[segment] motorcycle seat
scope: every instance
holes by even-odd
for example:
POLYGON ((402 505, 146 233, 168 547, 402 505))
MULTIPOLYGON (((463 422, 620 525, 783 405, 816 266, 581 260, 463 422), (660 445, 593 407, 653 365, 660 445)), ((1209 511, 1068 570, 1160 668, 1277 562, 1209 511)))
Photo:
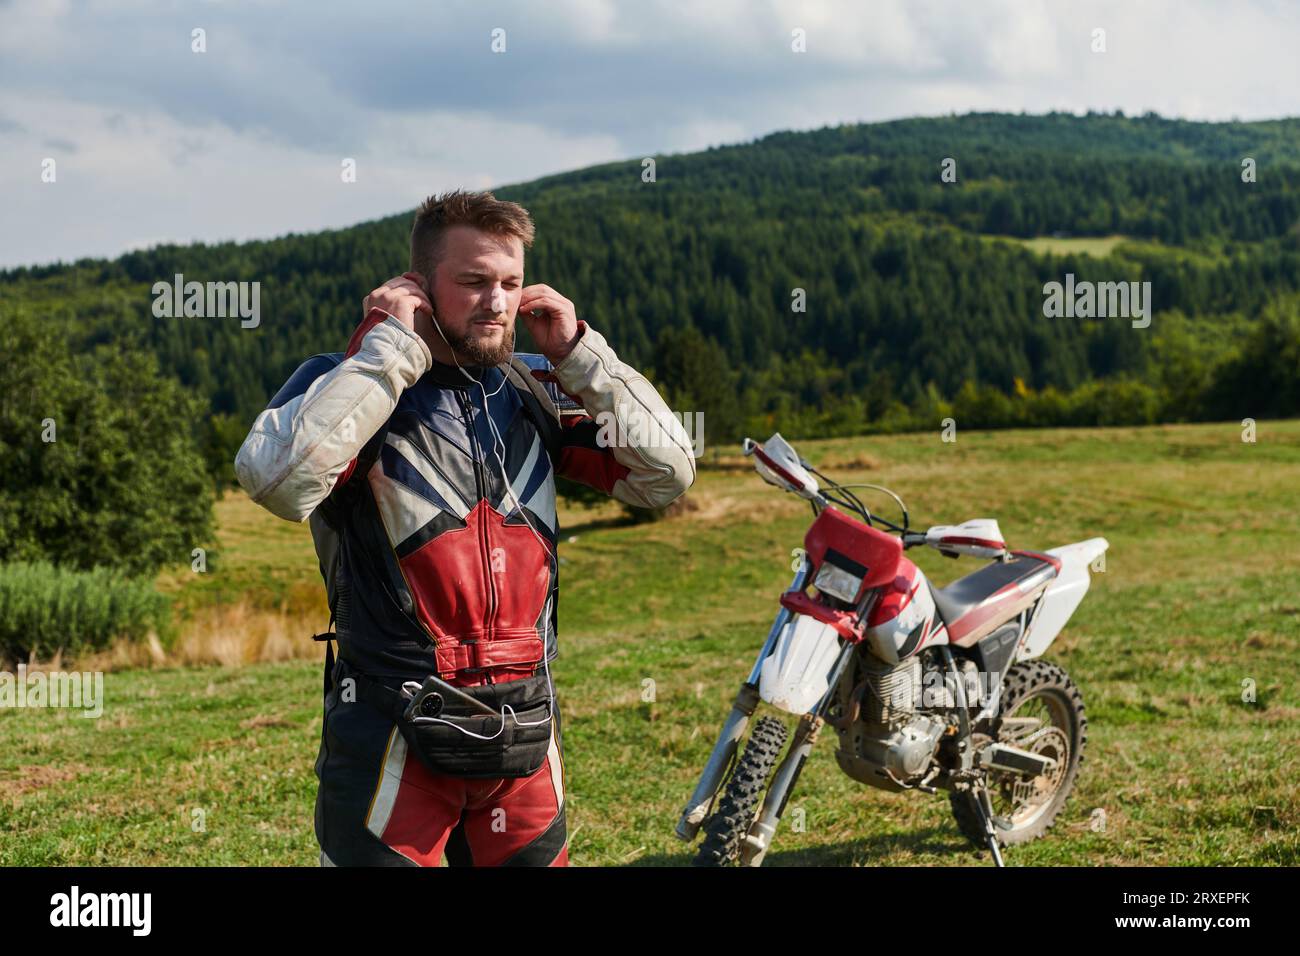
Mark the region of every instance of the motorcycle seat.
MULTIPOLYGON (((1048 555, 1024 551, 1013 551, 1009 560, 992 562, 940 588, 930 584, 935 604, 953 640, 972 628, 963 626, 959 622, 983 606, 994 607, 1002 605, 1002 600, 990 600, 999 595, 1009 598, 1027 593, 1055 577, 1060 569, 1060 561, 1048 555)), ((971 621, 972 627, 982 622, 971 621)))

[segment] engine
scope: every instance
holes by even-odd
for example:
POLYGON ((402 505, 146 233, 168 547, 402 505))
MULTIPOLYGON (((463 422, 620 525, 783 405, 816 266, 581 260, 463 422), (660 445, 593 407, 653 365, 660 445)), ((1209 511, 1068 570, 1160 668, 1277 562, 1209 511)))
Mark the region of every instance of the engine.
MULTIPOLYGON (((946 675, 930 652, 914 655, 898 663, 887 663, 863 648, 856 653, 854 666, 837 688, 838 733, 841 741, 836 756, 842 770, 853 778, 884 790, 899 791, 915 785, 930 769, 943 734, 956 719, 952 716, 957 704, 957 693, 950 675, 946 675)), ((969 705, 979 703, 979 683, 974 663, 966 660, 960 667, 969 705)))

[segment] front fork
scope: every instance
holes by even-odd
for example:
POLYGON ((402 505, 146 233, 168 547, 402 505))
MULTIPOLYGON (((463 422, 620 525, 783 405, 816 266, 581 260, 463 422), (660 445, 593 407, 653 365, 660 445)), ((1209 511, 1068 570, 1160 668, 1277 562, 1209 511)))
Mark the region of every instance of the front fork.
MULTIPOLYGON (((759 701, 758 683, 763 662, 771 652, 780 633, 790 619, 791 612, 783 607, 778 613, 747 680, 739 689, 731 710, 707 763, 675 830, 677 836, 685 841, 693 840, 707 816, 710 807, 736 752, 740 740, 744 735, 749 721, 759 701)), ((805 556, 796 572, 788 590, 802 590, 812 566, 805 556)))
POLYGON ((761 809, 740 846, 740 866, 761 866, 789 797, 824 724, 826 714, 836 694, 841 679, 852 658, 857 645, 845 642, 831 672, 828 688, 824 696, 812 710, 801 716, 790 747, 785 757, 775 771, 761 809))

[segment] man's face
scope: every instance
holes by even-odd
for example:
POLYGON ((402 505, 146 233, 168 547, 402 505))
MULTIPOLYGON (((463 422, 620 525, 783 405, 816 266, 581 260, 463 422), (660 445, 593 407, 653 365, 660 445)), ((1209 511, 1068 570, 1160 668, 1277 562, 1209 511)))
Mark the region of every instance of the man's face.
POLYGON ((459 224, 450 228, 443 236, 442 253, 431 282, 430 294, 441 329, 460 362, 483 366, 500 364, 508 359, 514 346, 515 320, 523 284, 524 256, 522 243, 517 237, 497 235, 459 224))

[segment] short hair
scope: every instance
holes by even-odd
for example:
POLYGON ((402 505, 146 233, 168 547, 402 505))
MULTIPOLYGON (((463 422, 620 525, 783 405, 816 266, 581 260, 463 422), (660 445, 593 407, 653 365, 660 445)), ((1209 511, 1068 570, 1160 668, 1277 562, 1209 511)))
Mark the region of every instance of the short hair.
POLYGON ((499 200, 490 191, 470 192, 458 189, 444 194, 431 196, 422 203, 415 215, 410 242, 410 268, 431 280, 441 256, 444 237, 447 230, 453 226, 465 225, 501 236, 512 236, 520 239, 525 248, 531 247, 534 236, 534 224, 528 211, 517 203, 499 200))

